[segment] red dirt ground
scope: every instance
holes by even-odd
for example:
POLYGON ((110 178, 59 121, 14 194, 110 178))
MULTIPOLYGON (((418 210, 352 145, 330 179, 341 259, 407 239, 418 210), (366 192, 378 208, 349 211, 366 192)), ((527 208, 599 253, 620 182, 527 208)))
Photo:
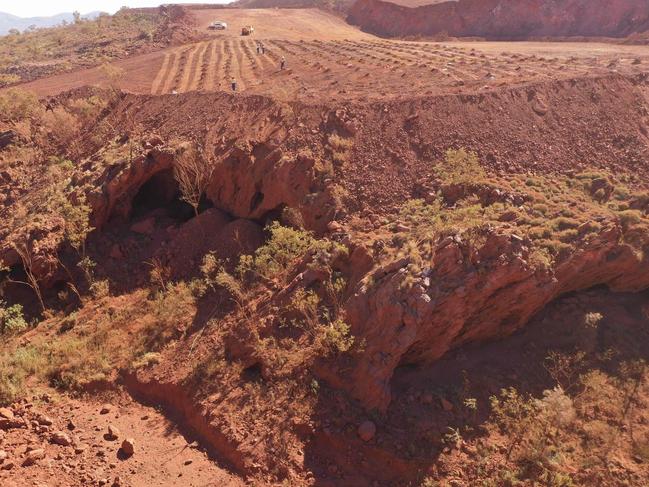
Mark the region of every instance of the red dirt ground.
MULTIPOLYGON (((236 78, 239 92, 268 95, 285 101, 297 99, 307 102, 390 99, 402 99, 412 94, 427 95, 489 91, 499 87, 521 85, 540 81, 615 73, 636 74, 645 73, 649 64, 649 53, 643 47, 613 45, 533 43, 521 45, 512 43, 419 43, 382 40, 334 41, 300 41, 264 40, 265 54, 256 54, 255 39, 212 40, 121 61, 115 64, 125 70, 125 77, 118 85, 128 92, 158 94, 193 91, 230 91, 230 79, 236 78), (281 72, 278 64, 282 56, 287 59, 287 69, 281 72)), ((106 85, 106 81, 98 67, 86 71, 46 78, 22 86, 41 95, 53 94, 87 84, 106 85)))
POLYGON ((86 485, 110 485, 119 477, 123 486, 137 487, 160 486, 243 486, 242 482, 217 466, 194 442, 190 433, 183 435, 174 424, 154 408, 143 406, 124 394, 102 393, 79 399, 57 394, 50 390, 43 390, 31 400, 13 409, 18 419, 27 421, 25 427, 10 429, 1 436, 0 449, 8 453, 0 474, 0 484, 4 487, 22 487, 26 485, 46 485, 68 487, 86 485), (21 467, 28 448, 45 450, 46 456, 36 467, 21 467), (65 432, 73 443, 68 446, 53 444, 49 438, 56 432, 65 432), (120 447, 125 438, 135 439, 135 452, 131 458, 120 452, 120 447), (104 437, 109 425, 117 427, 120 433, 117 439, 109 440, 104 437), (31 422, 43 416, 52 418, 53 424, 44 428, 31 422), (108 414, 102 414, 102 397, 110 402, 111 409, 108 414), (7 463, 15 463, 14 468, 6 469, 7 463), (70 420, 75 428, 70 429, 70 420))

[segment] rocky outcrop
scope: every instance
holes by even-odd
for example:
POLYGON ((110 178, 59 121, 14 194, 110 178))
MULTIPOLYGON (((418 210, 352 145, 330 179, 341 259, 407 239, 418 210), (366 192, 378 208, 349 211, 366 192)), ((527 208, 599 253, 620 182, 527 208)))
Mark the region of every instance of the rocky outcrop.
POLYGON ((524 239, 506 232, 494 231, 487 235, 485 244, 476 250, 460 236, 448 237, 439 242, 434 256, 421 273, 414 275, 408 270, 409 258, 402 258, 372 272, 371 279, 362 281, 346 307, 353 335, 367 345, 358 357, 351 373, 346 372, 337 387, 346 388, 369 409, 376 408, 385 410, 390 401, 390 379, 399 365, 432 362, 465 343, 507 336, 521 327, 550 301, 565 293, 604 284, 614 291, 636 291, 649 287, 649 262, 623 241, 621 226, 609 220, 597 238, 587 242, 554 268, 544 268, 534 264, 532 246, 524 239))
POLYGON ((154 149, 136 157, 131 161, 124 159, 117 161, 105 168, 102 174, 98 176, 90 169, 94 164, 103 162, 100 155, 87 163, 87 181, 78 181, 82 183, 86 183, 94 187, 86 196, 89 204, 93 210, 93 226, 100 229, 111 217, 120 217, 126 219, 130 216, 133 199, 141 187, 154 176, 159 173, 172 168, 174 157, 174 152, 170 150, 154 149))
POLYGON ((410 8, 379 0, 358 0, 349 11, 348 21, 366 31, 385 36, 433 36, 443 33, 453 36, 463 37, 476 36, 490 39, 519 40, 534 37, 565 37, 576 36, 599 37, 626 37, 632 34, 649 30, 649 4, 643 0, 560 0, 556 1, 540 0, 467 0, 451 1, 414 8, 410 8))
POLYGON ((247 140, 236 144, 228 150, 220 152, 219 160, 210 185, 207 190, 207 197, 218 207, 238 217, 260 219, 269 212, 286 206, 304 209, 303 216, 309 220, 309 228, 318 227, 318 220, 322 218, 322 212, 313 210, 327 204, 327 196, 321 191, 312 191, 315 181, 315 167, 316 161, 313 156, 302 154, 292 155, 282 148, 269 143, 247 140), (309 193, 317 193, 307 199, 309 193))

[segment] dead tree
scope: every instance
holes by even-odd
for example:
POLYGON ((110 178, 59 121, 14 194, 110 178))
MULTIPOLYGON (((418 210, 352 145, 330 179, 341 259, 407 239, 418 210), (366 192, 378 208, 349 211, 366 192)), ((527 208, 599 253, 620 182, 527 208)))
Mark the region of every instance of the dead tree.
POLYGON ((45 313, 46 309, 40 287, 40 279, 34 274, 34 258, 32 250, 25 244, 19 245, 13 243, 13 247, 18 254, 22 262, 26 277, 26 281, 17 280, 10 278, 7 279, 8 282, 25 285, 31 288, 34 292, 39 302, 42 311, 45 313))
POLYGON ((211 179, 214 168, 212 161, 208 159, 202 151, 194 145, 190 145, 181 152, 176 159, 174 167, 174 176, 179 185, 181 195, 181 199, 193 207, 196 216, 198 215, 199 207, 202 198, 211 179))

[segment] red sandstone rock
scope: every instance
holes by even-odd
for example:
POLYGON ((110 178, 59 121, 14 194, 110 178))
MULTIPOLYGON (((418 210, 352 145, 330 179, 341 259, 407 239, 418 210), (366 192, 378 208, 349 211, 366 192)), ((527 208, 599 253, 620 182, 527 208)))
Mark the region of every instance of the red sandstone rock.
POLYGON ((470 0, 450 1, 414 8, 410 8, 378 0, 358 0, 349 11, 348 21, 378 35, 395 36, 434 35, 442 33, 459 37, 476 36, 491 39, 525 39, 531 37, 561 36, 624 37, 637 32, 649 31, 649 4, 643 0, 562 0, 551 2, 544 0, 470 0))

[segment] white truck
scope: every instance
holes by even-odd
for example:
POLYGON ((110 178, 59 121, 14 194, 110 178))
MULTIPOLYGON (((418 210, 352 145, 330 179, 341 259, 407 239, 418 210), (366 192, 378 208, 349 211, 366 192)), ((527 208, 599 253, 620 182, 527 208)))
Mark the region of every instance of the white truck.
POLYGON ((212 30, 226 30, 227 28, 227 23, 223 21, 215 21, 210 24, 208 28, 212 30))

